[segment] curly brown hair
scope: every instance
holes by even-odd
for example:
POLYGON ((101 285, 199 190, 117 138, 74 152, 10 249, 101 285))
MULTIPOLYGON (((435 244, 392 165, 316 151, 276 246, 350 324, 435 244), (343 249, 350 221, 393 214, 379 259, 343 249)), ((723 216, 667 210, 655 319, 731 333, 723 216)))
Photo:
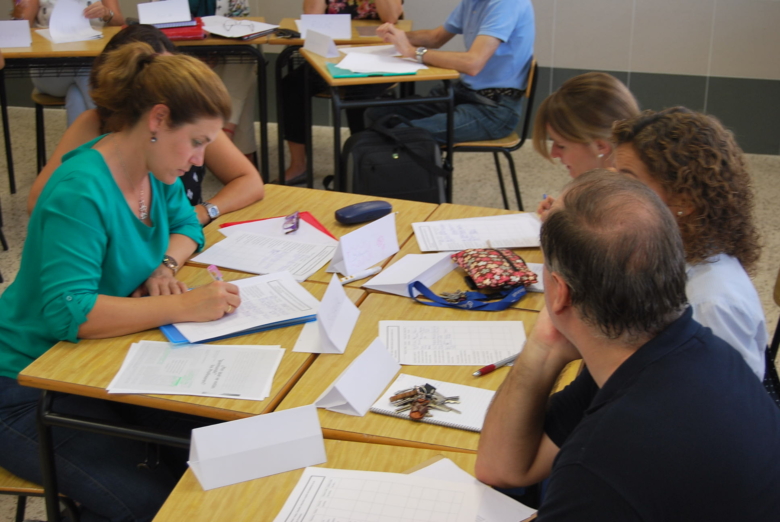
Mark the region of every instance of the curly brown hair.
POLYGON ((731 133, 714 117, 695 112, 683 107, 676 107, 657 112, 645 111, 637 117, 617 122, 613 129, 613 140, 617 146, 630 144, 651 175, 657 180, 668 194, 684 196, 692 203, 694 210, 691 216, 678 220, 686 252, 686 261, 692 264, 702 263, 712 256, 723 253, 736 257, 748 273, 753 271, 760 254, 759 234, 753 221, 754 198, 751 179, 746 169, 743 153, 731 133))

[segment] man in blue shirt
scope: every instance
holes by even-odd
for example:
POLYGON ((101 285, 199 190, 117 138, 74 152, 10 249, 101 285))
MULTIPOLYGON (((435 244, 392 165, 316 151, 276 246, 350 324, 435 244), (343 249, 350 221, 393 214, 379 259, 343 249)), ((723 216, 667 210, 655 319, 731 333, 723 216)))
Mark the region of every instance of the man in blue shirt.
MULTIPOLYGON (((510 134, 520 121, 521 101, 531 65, 535 32, 533 7, 530 0, 462 0, 443 25, 435 29, 404 32, 389 24, 382 25, 376 33, 387 42, 392 43, 403 56, 430 66, 458 70, 461 74, 460 81, 455 84, 454 142, 472 141, 502 138, 510 134), (463 34, 467 52, 442 51, 437 50, 457 34, 463 34)), ((375 121, 385 114, 396 113, 413 120, 415 126, 427 129, 443 144, 446 140, 446 104, 431 104, 369 109, 366 114, 368 121, 375 121)), ((431 94, 443 94, 441 87, 431 94)))

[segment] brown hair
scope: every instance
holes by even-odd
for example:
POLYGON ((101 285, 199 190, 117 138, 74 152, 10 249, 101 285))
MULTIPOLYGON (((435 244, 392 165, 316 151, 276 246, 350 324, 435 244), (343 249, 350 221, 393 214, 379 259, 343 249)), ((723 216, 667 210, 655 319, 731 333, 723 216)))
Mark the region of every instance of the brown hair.
POLYGON ((538 108, 534 123, 533 138, 534 149, 547 160, 552 160, 546 141, 548 137, 547 130, 548 126, 565 139, 577 143, 588 143, 596 139, 609 140, 613 122, 633 117, 640 113, 638 103, 626 86, 616 78, 608 74, 599 72, 590 72, 571 78, 563 83, 560 88, 545 99, 538 108))
POLYGON ((556 204, 541 228, 541 244, 548 270, 561 275, 570 290, 571 301, 585 323, 597 328, 608 338, 631 342, 658 334, 679 316, 687 301, 685 293, 686 276, 683 245, 677 225, 664 203, 651 189, 638 181, 604 169, 596 169, 579 176, 565 187, 561 205, 556 204))
POLYGON ((617 145, 630 144, 647 169, 669 195, 686 197, 695 208, 692 214, 678 220, 686 251, 686 260, 692 264, 702 263, 714 255, 722 253, 736 257, 748 273, 752 271, 760 255, 759 235, 753 220, 754 199, 751 180, 746 168, 742 151, 736 143, 732 133, 726 130, 717 119, 682 107, 676 107, 657 112, 647 111, 632 119, 615 124, 613 139, 617 145))
POLYGON ((164 104, 170 111, 168 125, 174 128, 187 123, 191 123, 201 118, 215 118, 230 119, 231 101, 226 89, 217 75, 203 62, 185 55, 159 56, 150 45, 133 41, 108 54, 96 76, 97 86, 92 92, 92 97, 96 105, 105 108, 110 115, 106 127, 115 130, 134 125, 146 111, 158 104, 164 104))

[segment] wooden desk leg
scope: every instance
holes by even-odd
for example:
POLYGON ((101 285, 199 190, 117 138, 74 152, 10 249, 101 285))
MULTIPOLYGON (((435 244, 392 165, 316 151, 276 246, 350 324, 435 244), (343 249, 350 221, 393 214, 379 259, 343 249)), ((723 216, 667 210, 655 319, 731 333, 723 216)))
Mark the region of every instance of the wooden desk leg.
POLYGON ((48 522, 60 522, 59 501, 59 495, 56 475, 55 458, 51 430, 51 426, 47 424, 45 420, 46 416, 51 410, 51 405, 53 398, 53 394, 48 391, 43 391, 38 405, 37 420, 42 479, 48 522))
POLYGON ((334 131, 334 169, 333 173, 335 186, 335 191, 347 191, 347 188, 341 175, 341 114, 342 108, 339 90, 337 87, 331 87, 332 114, 334 131))
MULTIPOLYGON (((10 133, 10 124, 7 111, 8 105, 5 83, 4 71, 0 70, 0 103, 2 114, 5 147, 6 151, 6 159, 10 190, 11 194, 16 194, 16 189, 15 178, 10 133)), ((4 248, 7 250, 7 246, 4 248)))

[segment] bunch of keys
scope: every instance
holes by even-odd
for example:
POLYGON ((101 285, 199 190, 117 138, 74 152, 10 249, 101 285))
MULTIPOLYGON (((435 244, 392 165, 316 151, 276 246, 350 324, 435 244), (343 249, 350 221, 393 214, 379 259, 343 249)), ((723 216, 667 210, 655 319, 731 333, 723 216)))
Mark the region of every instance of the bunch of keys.
POLYGON ((436 391, 435 387, 429 384, 422 386, 415 386, 405 390, 397 391, 394 395, 390 397, 390 401, 396 408, 396 413, 401 413, 405 411, 409 411, 409 418, 415 421, 419 421, 426 417, 430 417, 429 409, 434 409, 447 412, 454 412, 460 414, 461 412, 447 405, 460 402, 458 396, 454 396, 448 397, 436 391))

